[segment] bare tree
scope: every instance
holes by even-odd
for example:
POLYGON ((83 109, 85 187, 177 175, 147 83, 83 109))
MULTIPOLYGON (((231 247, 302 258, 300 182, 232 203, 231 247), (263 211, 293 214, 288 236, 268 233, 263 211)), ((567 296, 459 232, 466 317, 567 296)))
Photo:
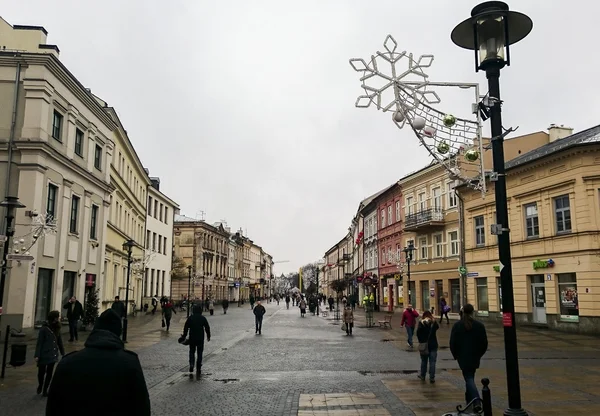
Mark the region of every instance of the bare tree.
POLYGON ((181 280, 189 277, 186 263, 180 257, 174 256, 173 259, 171 274, 171 280, 181 280))

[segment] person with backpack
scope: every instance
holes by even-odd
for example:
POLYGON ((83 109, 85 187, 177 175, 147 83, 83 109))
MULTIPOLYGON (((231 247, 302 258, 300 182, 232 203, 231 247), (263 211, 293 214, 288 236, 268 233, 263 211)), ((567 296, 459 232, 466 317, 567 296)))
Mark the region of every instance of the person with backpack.
POLYGON ((432 313, 428 311, 425 311, 416 331, 416 335, 419 342, 419 349, 421 360, 420 374, 417 377, 424 382, 427 370, 427 365, 429 362, 429 380, 432 385, 435 381, 436 364, 438 348, 437 331, 439 328, 439 324, 435 320, 432 313))
POLYGON ((482 411, 481 399, 475 381, 475 374, 480 365, 481 359, 487 350, 488 344, 487 336, 485 326, 481 322, 474 320, 473 316, 474 312, 474 307, 470 304, 466 304, 461 311, 461 319, 453 325, 450 337, 450 350, 454 358, 457 362, 462 372, 465 383, 465 397, 467 405, 475 400, 474 410, 480 412, 482 411))

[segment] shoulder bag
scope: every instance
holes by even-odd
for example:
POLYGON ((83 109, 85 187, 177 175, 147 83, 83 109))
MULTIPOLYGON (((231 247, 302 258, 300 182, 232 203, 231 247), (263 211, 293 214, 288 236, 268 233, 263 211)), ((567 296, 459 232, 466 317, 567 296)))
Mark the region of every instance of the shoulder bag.
POLYGON ((429 355, 429 351, 428 344, 430 338, 433 331, 434 322, 432 321, 431 325, 430 326, 429 333, 427 339, 427 341, 423 343, 419 343, 418 349, 421 356, 427 356, 429 355))

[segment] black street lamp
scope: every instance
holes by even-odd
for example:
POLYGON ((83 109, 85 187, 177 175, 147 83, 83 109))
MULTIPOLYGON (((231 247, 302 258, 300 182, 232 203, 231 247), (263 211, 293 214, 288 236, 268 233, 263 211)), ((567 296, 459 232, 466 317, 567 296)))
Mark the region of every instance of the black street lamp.
POLYGON ((190 299, 191 291, 192 271, 192 266, 190 265, 186 268, 188 268, 188 281, 187 308, 187 316, 188 318, 190 314, 191 304, 191 297, 190 299))
MULTIPOLYGON (((1 267, 0 284, 0 321, 3 313, 3 301, 6 277, 7 273, 7 257, 9 253, 10 240, 14 235, 15 232, 12 224, 15 216, 15 210, 18 208, 25 208, 25 205, 19 202, 17 197, 7 196, 5 200, 0 203, 0 207, 6 207, 6 213, 5 237, 1 267)), ((1 325, 0 327, 0 336, 1 334, 1 325)), ((3 367, 2 371, 4 371, 3 367)))
POLYGON ((410 266, 413 259, 413 252, 416 250, 412 241, 410 241, 408 247, 405 247, 402 251, 404 252, 407 264, 407 288, 408 300, 408 304, 411 304, 411 296, 410 283, 411 275, 410 266))
POLYGON ((129 287, 130 283, 130 279, 132 259, 132 249, 135 245, 135 241, 130 239, 126 241, 123 245, 123 250, 127 251, 127 265, 128 263, 127 272, 126 288, 125 303, 125 315, 123 319, 123 327, 122 338, 123 342, 127 342, 128 316, 129 287))
POLYGON ((500 69, 510 65, 509 46, 525 38, 532 31, 533 23, 529 17, 521 13, 510 11, 508 5, 499 1, 488 1, 473 8, 470 18, 461 23, 452 31, 451 39, 457 46, 467 49, 474 50, 476 71, 484 70, 488 80, 489 96, 488 103, 482 103, 491 120, 491 128, 493 160, 493 172, 490 180, 495 181, 496 224, 492 225, 492 234, 497 235, 500 265, 501 285, 503 289, 502 307, 504 331, 508 400, 509 407, 503 415, 528 415, 522 408, 520 388, 517 337, 514 313, 514 301, 506 187, 504 152, 503 146, 504 136, 501 115, 501 104, 499 83, 500 69))

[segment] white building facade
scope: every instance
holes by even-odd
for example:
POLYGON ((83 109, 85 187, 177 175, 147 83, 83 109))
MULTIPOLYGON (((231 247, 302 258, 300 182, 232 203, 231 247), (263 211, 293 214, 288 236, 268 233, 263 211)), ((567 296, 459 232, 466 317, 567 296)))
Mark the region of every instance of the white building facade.
MULTIPOLYGON (((95 289, 102 290, 104 274, 103 260, 107 219, 109 215, 109 200, 111 192, 109 169, 114 143, 111 139, 115 124, 89 92, 74 77, 60 61, 58 47, 46 44, 47 33, 43 28, 24 26, 13 27, 0 18, 0 36, 4 47, 0 55, 0 106, 5 110, 0 113, 0 170, 3 179, 11 175, 6 189, 5 180, 0 181, 0 191, 3 199, 7 196, 17 197, 26 208, 17 210, 15 221, 15 238, 34 258, 27 261, 9 261, 9 270, 4 293, 2 323, 19 328, 32 328, 42 323, 52 309, 63 312, 62 306, 70 296, 75 295, 83 302, 86 294, 95 289), (42 224, 56 220, 56 233, 33 232, 36 223, 42 224), (16 113, 14 136, 10 135, 13 109, 16 113), (13 152, 9 162, 8 142, 12 142, 13 152), (28 250, 34 235, 39 236, 28 250)), ((17 248, 11 243, 13 254, 17 248)))
POLYGON ((148 303, 153 295, 171 297, 171 275, 173 255, 173 229, 175 213, 179 208, 175 202, 160 192, 160 179, 151 177, 152 184, 148 188, 145 248, 146 253, 144 261, 144 277, 143 288, 144 298, 141 304, 148 303))

